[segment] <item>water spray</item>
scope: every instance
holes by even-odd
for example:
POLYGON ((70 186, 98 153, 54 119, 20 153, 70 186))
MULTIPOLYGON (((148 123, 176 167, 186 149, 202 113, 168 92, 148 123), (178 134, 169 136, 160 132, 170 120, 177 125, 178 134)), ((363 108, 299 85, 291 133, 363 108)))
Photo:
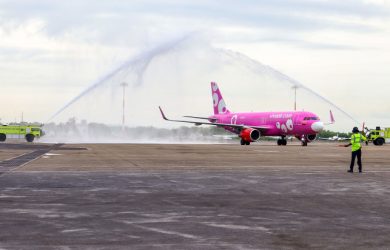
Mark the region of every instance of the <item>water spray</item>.
MULTIPOLYGON (((125 74, 131 72, 135 74, 136 80, 130 83, 133 87, 142 85, 144 75, 152 61, 157 57, 171 52, 176 50, 186 41, 187 41, 194 36, 191 34, 165 43, 141 54, 127 61, 98 80, 66 104, 51 116, 49 120, 50 121, 56 117, 73 104, 102 85, 106 84, 115 77, 121 74, 125 74)), ((255 73, 262 75, 266 74, 272 76, 277 79, 295 89, 302 89, 306 91, 332 106, 346 116, 356 123, 360 123, 355 118, 329 100, 296 80, 291 78, 275 69, 252 59, 247 56, 240 53, 229 50, 215 48, 209 45, 209 49, 210 49, 218 54, 229 58, 255 73)), ((296 109, 296 99, 293 107, 296 109)), ((118 82, 124 80, 114 79, 118 82)), ((122 124, 124 123, 122 118, 122 124)))
POLYGON ((111 79, 118 74, 125 71, 132 70, 136 73, 138 80, 137 82, 139 86, 142 82, 142 78, 144 73, 153 59, 158 56, 162 55, 169 52, 190 38, 193 34, 189 34, 178 39, 173 40, 165 43, 141 54, 129 60, 122 64, 118 67, 95 82, 66 104, 56 112, 49 118, 48 122, 52 120, 70 106, 76 102, 81 98, 94 90, 100 86, 104 85, 107 81, 111 79))
POLYGON ((243 54, 229 50, 222 49, 218 49, 221 53, 235 60, 238 60, 244 63, 246 67, 256 74, 262 74, 267 73, 273 76, 277 79, 281 80, 281 82, 287 83, 291 86, 296 89, 298 88, 303 89, 317 97, 335 108, 356 123, 359 124, 359 122, 351 115, 342 109, 326 98, 322 96, 313 90, 307 87, 301 83, 296 80, 291 78, 277 70, 271 67, 254 60, 243 54))

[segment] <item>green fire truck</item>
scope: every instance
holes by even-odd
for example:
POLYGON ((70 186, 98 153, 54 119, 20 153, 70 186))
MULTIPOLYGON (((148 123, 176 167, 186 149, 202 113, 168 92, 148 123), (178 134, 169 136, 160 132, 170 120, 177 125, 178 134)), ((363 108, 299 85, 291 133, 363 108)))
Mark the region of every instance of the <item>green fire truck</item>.
POLYGON ((41 128, 41 126, 27 125, 0 125, 0 142, 4 142, 7 138, 12 139, 10 138, 15 139, 23 138, 28 142, 33 142, 35 138, 38 138, 44 135, 44 133, 41 128))
POLYGON ((376 129, 367 129, 366 127, 367 134, 366 132, 368 141, 372 141, 374 145, 381 146, 386 143, 390 143, 390 128, 382 128, 378 126, 377 125, 376 129))

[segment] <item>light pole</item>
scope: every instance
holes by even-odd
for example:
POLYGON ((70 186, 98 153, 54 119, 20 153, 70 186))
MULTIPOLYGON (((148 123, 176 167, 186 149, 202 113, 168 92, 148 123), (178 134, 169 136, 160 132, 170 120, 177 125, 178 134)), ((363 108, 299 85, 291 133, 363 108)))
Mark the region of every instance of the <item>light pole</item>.
POLYGON ((122 87, 123 87, 123 98, 122 113, 122 131, 124 131, 125 125, 125 88, 129 85, 125 82, 124 82, 119 85, 122 87))
POLYGON ((294 111, 296 111, 297 107, 297 90, 298 86, 296 85, 295 84, 292 88, 294 89, 294 111))

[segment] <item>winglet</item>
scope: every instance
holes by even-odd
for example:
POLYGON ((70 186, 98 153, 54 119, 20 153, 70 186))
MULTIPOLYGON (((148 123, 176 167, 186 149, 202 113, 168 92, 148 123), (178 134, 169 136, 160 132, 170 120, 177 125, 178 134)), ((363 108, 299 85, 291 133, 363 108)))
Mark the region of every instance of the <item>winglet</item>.
POLYGON ((161 107, 159 105, 159 109, 162 116, 164 120, 169 120, 165 115, 161 107))
POLYGON ((332 112, 330 109, 330 120, 331 124, 335 123, 335 120, 332 112))

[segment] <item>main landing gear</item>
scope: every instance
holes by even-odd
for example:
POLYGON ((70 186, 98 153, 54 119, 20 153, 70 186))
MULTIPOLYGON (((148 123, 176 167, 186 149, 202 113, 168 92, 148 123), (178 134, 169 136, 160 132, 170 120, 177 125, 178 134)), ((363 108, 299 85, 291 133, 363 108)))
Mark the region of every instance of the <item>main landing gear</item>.
POLYGON ((243 145, 250 145, 250 142, 248 141, 244 141, 246 140, 241 139, 240 144, 243 145))
POLYGON ((287 145, 287 141, 285 136, 283 136, 283 137, 277 140, 277 144, 278 146, 282 146, 283 144, 283 146, 287 145))
POLYGON ((308 145, 308 141, 305 136, 304 134, 301 138, 301 145, 305 147, 306 146, 308 145))

